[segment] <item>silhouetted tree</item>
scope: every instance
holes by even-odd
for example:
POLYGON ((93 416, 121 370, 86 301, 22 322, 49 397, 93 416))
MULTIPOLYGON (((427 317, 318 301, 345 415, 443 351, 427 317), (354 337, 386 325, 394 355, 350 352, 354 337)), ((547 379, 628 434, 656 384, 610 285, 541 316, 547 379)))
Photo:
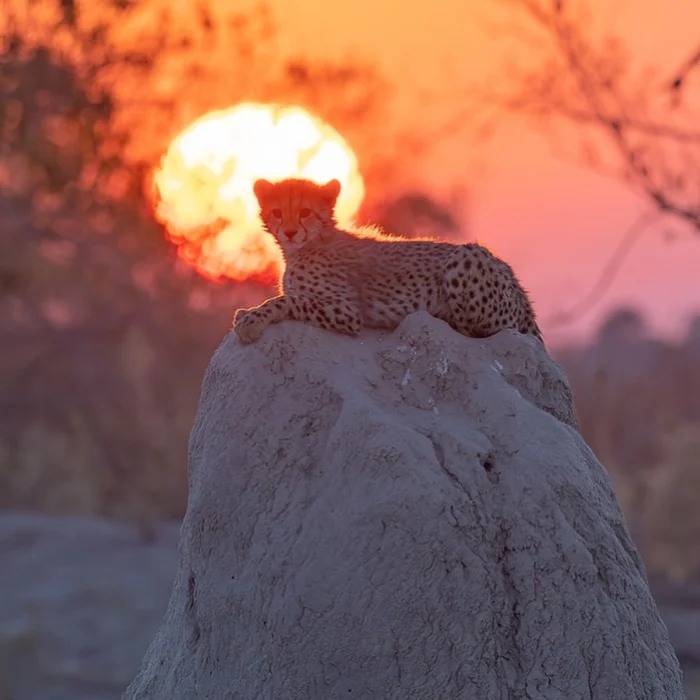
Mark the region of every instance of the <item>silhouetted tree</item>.
POLYGON ((465 240, 465 232, 460 222, 448 206, 421 192, 406 192, 395 197, 376 202, 363 213, 365 218, 390 233, 410 238, 427 237, 449 240, 465 240))
POLYGON ((89 4, 58 0, 0 0, 0 345, 3 349, 0 388, 0 505, 120 514, 178 515, 184 506, 186 440, 205 362, 229 325, 234 303, 255 303, 251 285, 212 285, 179 261, 152 218, 144 196, 149 171, 176 132, 206 111, 250 99, 301 103, 351 134, 362 134, 364 124, 383 124, 388 92, 378 72, 360 62, 317 62, 302 55, 287 57, 277 50, 274 22, 264 4, 243 12, 208 2, 181 3, 160 11, 155 4, 99 0, 89 4))
POLYGON ((690 85, 700 86, 697 52, 684 62, 674 77, 661 76, 651 67, 639 66, 617 36, 596 37, 589 22, 587 2, 580 0, 501 0, 511 11, 511 29, 516 37, 523 39, 523 51, 527 51, 529 59, 512 66, 502 82, 504 89, 492 95, 502 107, 532 117, 541 126, 550 131, 558 122, 576 126, 580 139, 579 152, 586 164, 622 180, 647 200, 653 209, 700 232, 700 173, 696 167, 700 154, 700 134, 697 104, 683 98, 690 85))
MULTIPOLYGON (((0 0, 0 345, 4 353, 0 373, 0 506, 91 512, 143 520, 179 515, 184 507, 186 441, 204 366, 230 322, 233 306, 255 304, 268 291, 251 284, 211 284, 179 260, 152 217, 148 200, 149 173, 176 134, 204 113, 246 101, 294 103, 306 107, 338 128, 359 154, 373 153, 363 169, 370 196, 390 176, 397 150, 390 142, 387 114, 392 91, 375 68, 358 60, 320 61, 280 51, 271 11, 263 2, 244 10, 207 0, 176 3, 52 0, 0 0)), ((448 212, 417 192, 390 206, 391 212, 417 208, 445 232, 452 226, 448 212)))
POLYGON ((601 343, 608 344, 624 343, 629 344, 643 341, 648 335, 646 320, 638 309, 626 307, 621 307, 613 311, 602 321, 598 334, 601 343))

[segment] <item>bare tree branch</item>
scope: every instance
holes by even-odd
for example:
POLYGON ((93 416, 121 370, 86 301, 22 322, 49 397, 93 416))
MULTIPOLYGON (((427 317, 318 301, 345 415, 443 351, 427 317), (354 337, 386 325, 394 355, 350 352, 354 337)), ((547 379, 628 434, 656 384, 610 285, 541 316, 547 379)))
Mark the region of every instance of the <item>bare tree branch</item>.
MULTIPOLYGON (((679 128, 672 125, 645 121, 630 116, 625 123, 626 129, 640 134, 683 143, 700 144, 700 130, 679 128)), ((577 122, 581 124, 590 125, 600 122, 601 117, 586 110, 569 105, 552 97, 548 107, 562 116, 573 122, 577 122)), ((527 99, 522 96, 513 96, 502 100, 503 107, 513 111, 526 111, 529 107, 527 99)), ((602 118, 603 122, 608 123, 615 120, 615 116, 607 112, 602 118)))
POLYGON ((655 209, 643 213, 634 221, 621 238, 612 254, 605 265, 600 275, 586 295, 578 302, 566 311, 554 313, 547 323, 553 327, 568 325, 577 321, 590 311, 603 297, 610 287, 622 265, 643 233, 661 215, 655 209))
MULTIPOLYGON (((700 232, 700 173, 696 165, 698 157, 690 158, 688 149, 693 147, 696 157, 700 138, 696 118, 690 115, 687 126, 676 126, 668 112, 649 117, 646 113, 655 96, 650 85, 641 80, 633 81, 619 48, 620 42, 610 37, 598 47, 586 33, 579 19, 572 15, 571 4, 556 0, 508 0, 510 4, 520 8, 531 23, 540 29, 551 43, 549 57, 535 68, 511 80, 511 88, 501 102, 506 109, 540 116, 549 115, 592 129, 606 140, 620 165, 619 176, 652 203, 659 212, 670 214, 700 232)), ((681 85, 690 70, 700 63, 700 50, 684 65, 679 74, 681 85)))
POLYGON ((687 81, 688 75, 696 68, 700 66, 700 48, 698 48, 684 64, 680 68, 670 82, 669 87, 670 90, 679 93, 687 81))

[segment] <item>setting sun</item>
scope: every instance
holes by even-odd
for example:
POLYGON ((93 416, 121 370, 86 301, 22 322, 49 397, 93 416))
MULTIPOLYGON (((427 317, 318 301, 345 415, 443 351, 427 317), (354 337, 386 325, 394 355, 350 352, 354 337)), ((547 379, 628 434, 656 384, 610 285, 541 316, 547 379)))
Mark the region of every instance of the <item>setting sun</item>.
POLYGON ((226 277, 241 281, 254 278, 267 283, 277 278, 281 265, 281 256, 272 239, 263 233, 258 218, 258 206, 253 193, 253 182, 260 177, 277 181, 286 177, 302 177, 321 183, 336 177, 343 185, 336 210, 339 221, 347 221, 355 214, 365 194, 355 155, 342 137, 331 126, 299 107, 245 103, 231 109, 208 113, 180 133, 173 141, 154 174, 154 192, 156 216, 165 226, 181 257, 209 278, 226 277))

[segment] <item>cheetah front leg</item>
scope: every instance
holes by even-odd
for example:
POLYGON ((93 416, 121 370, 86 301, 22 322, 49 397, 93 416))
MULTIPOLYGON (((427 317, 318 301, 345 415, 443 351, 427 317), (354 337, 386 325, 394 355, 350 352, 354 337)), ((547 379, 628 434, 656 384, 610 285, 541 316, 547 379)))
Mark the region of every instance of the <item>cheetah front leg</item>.
POLYGON ((293 311, 294 318, 322 329, 354 337, 360 333, 363 327, 362 315, 359 307, 344 295, 323 295, 325 296, 297 297, 290 301, 293 311))
POLYGON ((296 320, 308 323, 322 329, 350 336, 358 336, 364 325, 360 297, 351 281, 340 271, 335 270, 325 274, 318 274, 313 284, 292 270, 286 288, 288 302, 293 316, 296 320))
POLYGON ((258 340, 268 325, 292 319, 291 311, 284 294, 267 300, 260 305, 249 309, 239 309, 236 313, 234 319, 234 330, 241 344, 245 345, 250 344, 258 340))

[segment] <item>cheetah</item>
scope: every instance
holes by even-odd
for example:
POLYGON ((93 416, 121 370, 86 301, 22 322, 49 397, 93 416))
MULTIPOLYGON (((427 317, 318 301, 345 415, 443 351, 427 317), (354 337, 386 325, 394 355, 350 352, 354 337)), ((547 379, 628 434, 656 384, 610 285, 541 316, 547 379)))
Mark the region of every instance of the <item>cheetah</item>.
POLYGON ((274 183, 261 179, 254 183, 254 192, 260 207, 260 216, 266 231, 274 237, 282 252, 286 265, 281 284, 281 294, 254 308, 237 310, 233 329, 242 345, 257 341, 268 325, 287 320, 303 321, 324 329, 352 336, 358 335, 363 328, 394 329, 412 312, 423 310, 446 322, 455 330, 469 337, 484 338, 504 329, 514 329, 543 341, 530 300, 510 266, 477 243, 456 244, 426 239, 408 239, 387 235, 378 229, 364 228, 348 231, 339 228, 333 211, 342 186, 336 179, 321 185, 301 179, 287 179, 274 183))

